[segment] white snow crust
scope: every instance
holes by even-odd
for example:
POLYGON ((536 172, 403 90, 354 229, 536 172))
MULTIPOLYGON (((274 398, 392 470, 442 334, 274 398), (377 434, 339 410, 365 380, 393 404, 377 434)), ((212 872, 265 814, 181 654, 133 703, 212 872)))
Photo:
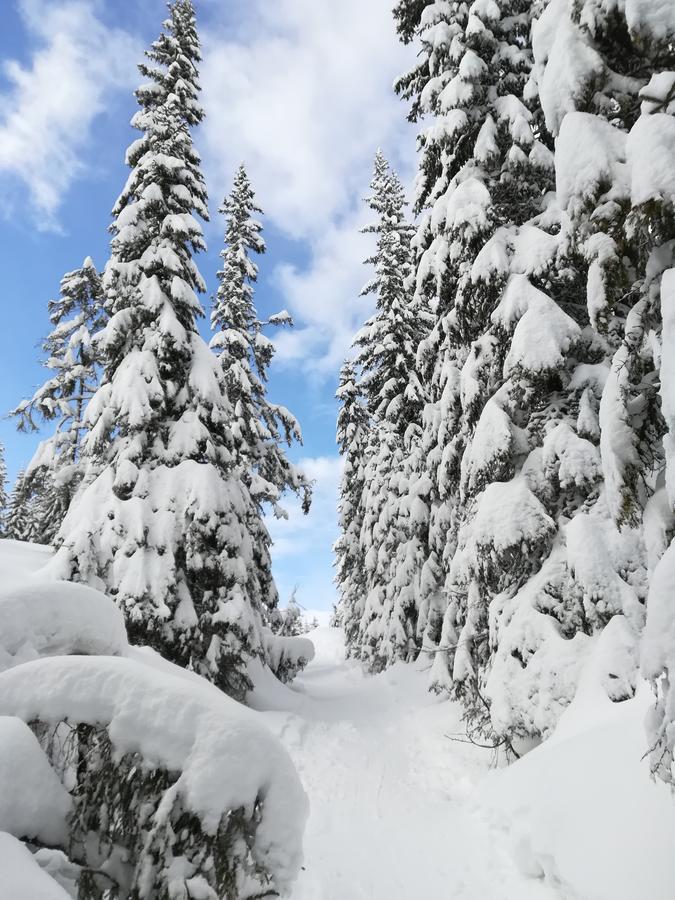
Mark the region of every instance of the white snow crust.
POLYGON ((71 900, 70 896, 59 884, 44 871, 24 844, 9 834, 0 831, 0 900, 71 900))
POLYGON ((67 834, 66 817, 71 805, 71 799, 46 757, 35 736, 28 726, 18 718, 0 715, 0 831, 8 832, 19 838, 37 839, 47 844, 64 843, 67 834))

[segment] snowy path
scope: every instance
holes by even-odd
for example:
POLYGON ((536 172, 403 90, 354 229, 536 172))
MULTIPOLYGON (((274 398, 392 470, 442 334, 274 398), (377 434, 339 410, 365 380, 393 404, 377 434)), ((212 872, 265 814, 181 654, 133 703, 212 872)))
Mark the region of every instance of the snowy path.
POLYGON ((487 900, 551 900, 564 896, 518 872, 508 848, 508 836, 472 807, 472 794, 489 769, 489 753, 447 740, 446 733, 460 731, 456 707, 427 694, 425 675, 403 665, 375 678, 365 678, 357 667, 344 661, 338 632, 321 628, 311 635, 318 653, 315 660, 294 684, 294 691, 262 691, 257 703, 292 755, 310 799, 311 809, 305 840, 306 865, 292 900, 487 900))

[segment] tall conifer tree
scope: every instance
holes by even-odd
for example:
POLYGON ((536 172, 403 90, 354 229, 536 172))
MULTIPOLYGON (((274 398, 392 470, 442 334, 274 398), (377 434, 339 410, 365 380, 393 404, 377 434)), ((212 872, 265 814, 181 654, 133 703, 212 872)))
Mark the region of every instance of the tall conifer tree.
POLYGON ((7 492, 7 471, 4 445, 0 442, 0 538, 6 537, 9 496, 7 492))
POLYGON ((365 492, 365 470, 367 458, 369 418, 363 397, 363 391, 358 381, 354 363, 347 359, 341 369, 337 396, 340 406, 337 422, 337 444, 344 463, 338 507, 338 520, 341 533, 334 546, 336 575, 335 580, 340 597, 338 611, 339 624, 344 628, 347 654, 358 658, 360 654, 359 631, 364 610, 367 585, 364 554, 361 543, 361 530, 363 525, 365 492))
POLYGON ((10 539, 24 541, 33 541, 32 517, 30 506, 30 496, 26 486, 25 472, 21 470, 18 474, 8 499, 4 536, 10 539))
POLYGON ((232 191, 219 210, 226 218, 225 246, 221 253, 223 264, 218 274, 219 284, 210 320, 215 333, 210 345, 218 355, 225 394, 232 411, 233 459, 252 499, 252 503, 246 525, 251 538, 257 584, 256 593, 268 611, 277 607, 278 595, 271 572, 270 537, 262 517, 265 505, 271 507, 277 516, 286 515, 279 503, 281 495, 288 489, 302 496, 303 511, 308 512, 312 491, 305 477, 287 458, 282 445, 302 440, 299 424, 286 408, 272 402, 265 396, 268 371, 274 352, 274 344, 263 332, 264 326, 293 325, 287 313, 273 315, 268 322, 261 321, 256 310, 253 291, 259 269, 250 254, 261 254, 265 250, 261 223, 254 217, 261 213, 243 163, 236 172, 232 191))
MULTIPOLYGON (((390 578, 400 546, 410 538, 410 521, 400 506, 402 469, 411 429, 418 423, 424 395, 415 371, 415 352, 428 321, 423 304, 413 305, 410 288, 412 228, 406 217, 403 186, 379 150, 375 158, 371 195, 366 202, 377 218, 363 230, 376 236, 376 251, 366 262, 374 267, 373 276, 363 289, 362 295, 375 294, 376 310, 354 338, 359 383, 350 388, 349 374, 341 389, 348 404, 341 414, 348 419, 359 411, 357 396, 362 397, 369 423, 368 442, 360 448, 363 495, 357 507, 351 486, 344 482, 343 505, 363 511, 358 550, 365 569, 365 582, 357 587, 366 593, 361 601, 352 596, 354 586, 344 585, 345 615, 349 620, 349 652, 361 657, 371 669, 377 669, 398 658, 414 655, 417 610, 413 592, 395 591, 390 578), (357 631, 351 617, 357 609, 362 617, 357 631)), ((350 454, 346 433, 338 437, 345 453, 350 454)), ((345 521, 346 530, 353 531, 353 523, 345 521)), ((347 548, 340 542, 337 547, 341 554, 347 548)), ((355 465, 348 460, 349 471, 355 465)))
MULTIPOLYGON (((635 610, 639 596, 609 568, 602 571, 616 597, 606 609, 593 601, 594 587, 578 553, 602 516, 602 506, 596 507, 600 479, 598 410, 607 342, 596 334, 582 296, 585 260, 565 230, 565 217, 555 204, 552 145, 532 78, 531 25, 541 5, 511 0, 499 4, 401 3, 397 9, 400 35, 408 41, 415 30, 423 48, 417 66, 398 83, 399 91, 412 100, 411 118, 432 114, 434 122, 421 133, 417 207, 422 216, 416 238, 418 296, 427 296, 437 323, 418 351, 418 366, 429 397, 423 416, 422 450, 431 474, 429 539, 419 593, 424 646, 433 652, 433 686, 461 696, 474 729, 507 741, 546 734, 573 694, 585 636, 601 628, 616 611, 635 610), (569 678, 555 677, 564 656, 569 678), (444 607, 441 634, 437 622, 444 607)), ((636 562, 632 548, 602 532, 603 559, 621 558, 629 569, 636 562)))
POLYGON ((599 554, 598 541, 589 528, 584 534, 585 554, 578 540, 581 560, 594 556, 594 585, 588 585, 582 599, 606 627, 603 637, 614 668, 608 693, 616 700, 630 695, 635 686, 635 670, 646 599, 647 624, 640 654, 644 673, 654 681, 658 701, 648 722, 652 770, 667 781, 675 782, 675 690, 675 618, 672 601, 675 492, 672 478, 673 384, 673 341, 672 306, 675 299, 675 165, 672 149, 675 136, 675 12, 671 5, 640 4, 610 7, 589 2, 559 2, 547 8, 535 30, 536 84, 549 127, 556 136, 557 197, 567 216, 567 239, 584 258, 588 271, 585 294, 588 319, 604 340, 611 356, 606 362, 597 419, 603 483, 604 531, 610 538, 604 557, 599 554))
MULTIPOLYGON (((421 452, 428 469, 428 528, 420 550, 424 574, 420 581, 421 641, 436 652, 439 641, 445 648, 434 654, 435 682, 442 687, 453 683, 454 650, 466 611, 468 585, 451 585, 450 569, 462 518, 462 460, 486 401, 503 380, 498 344, 491 332, 491 316, 499 302, 504 279, 476 277, 474 264, 480 250, 502 224, 520 225, 542 209, 544 192, 552 185, 552 155, 543 140, 536 118, 523 100, 523 88, 532 64, 529 47, 530 3, 514 2, 467 7, 464 3, 400 3, 395 11, 401 36, 409 41, 414 32, 422 47, 418 63, 397 85, 398 92, 412 101, 411 119, 432 115, 434 121, 419 135, 420 169, 416 206, 421 218, 414 244, 417 255, 416 292, 434 310, 435 326, 419 346, 418 367, 428 395, 422 422, 421 452), (439 618, 447 605, 443 638, 439 634, 439 618)), ((487 645, 483 634, 477 652, 484 655, 487 645)), ((508 446, 500 448, 503 457, 509 454, 508 446)))

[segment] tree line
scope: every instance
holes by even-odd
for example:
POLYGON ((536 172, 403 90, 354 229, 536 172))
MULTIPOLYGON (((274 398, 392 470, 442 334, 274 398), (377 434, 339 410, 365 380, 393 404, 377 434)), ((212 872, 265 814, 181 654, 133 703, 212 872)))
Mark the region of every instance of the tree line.
POLYGON ((593 2, 401 0, 394 11, 400 39, 417 47, 416 64, 395 84, 418 128, 418 167, 413 200, 414 226, 406 216, 402 185, 381 154, 377 155, 369 205, 375 215, 375 277, 363 290, 376 296, 376 311, 358 334, 340 375, 338 441, 345 463, 339 509, 341 533, 336 545, 337 618, 346 631, 348 653, 376 672, 398 661, 429 660, 432 687, 463 702, 469 734, 515 753, 550 734, 574 694, 582 668, 592 654, 600 653, 602 686, 614 702, 633 696, 640 672, 653 683, 656 698, 648 736, 653 772, 672 781, 675 709, 675 607, 672 600, 675 490, 673 486, 675 242, 675 14, 647 3, 600 5, 593 2))

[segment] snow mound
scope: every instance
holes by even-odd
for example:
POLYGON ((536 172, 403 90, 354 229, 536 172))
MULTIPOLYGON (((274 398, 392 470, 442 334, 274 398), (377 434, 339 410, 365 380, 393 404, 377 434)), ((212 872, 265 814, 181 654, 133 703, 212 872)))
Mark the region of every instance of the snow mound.
POLYGON ((18 840, 9 834, 0 831, 0 871, 2 875, 0 879, 0 900, 71 900, 70 895, 38 865, 30 851, 18 840))
POLYGON ((259 820, 252 849, 256 862, 271 874, 278 890, 285 891, 297 875, 302 857, 301 843, 308 803, 290 758, 266 727, 256 720, 256 715, 224 695, 220 699, 185 680, 125 658, 61 657, 33 661, 0 674, 0 715, 15 715, 27 722, 37 720, 54 725, 67 719, 71 723, 104 726, 115 750, 120 754, 139 753, 147 763, 177 774, 175 790, 188 810, 200 819, 204 832, 213 835, 230 811, 243 809, 250 818, 260 803, 259 820))
POLYGON ((97 591, 83 585, 64 582, 40 580, 27 578, 23 584, 0 588, 0 671, 40 657, 73 654, 122 655, 127 647, 127 638, 122 614, 111 599, 97 591))
POLYGON ((19 718, 0 716, 0 831, 8 832, 19 838, 38 839, 47 844, 63 842, 67 834, 66 817, 71 805, 70 797, 52 768, 31 729, 19 718))
POLYGON ((561 896, 598 900, 634 900, 640 896, 652 900, 671 900, 675 883, 675 856, 671 850, 675 827, 675 805, 667 787, 650 779, 648 762, 643 758, 645 750, 644 719, 651 702, 649 687, 642 682, 634 699, 612 704, 597 678, 607 665, 607 640, 600 635, 586 661, 574 701, 563 715, 555 732, 547 741, 508 768, 491 774, 476 793, 475 804, 500 823, 510 842, 513 854, 523 874, 555 884, 561 896))

